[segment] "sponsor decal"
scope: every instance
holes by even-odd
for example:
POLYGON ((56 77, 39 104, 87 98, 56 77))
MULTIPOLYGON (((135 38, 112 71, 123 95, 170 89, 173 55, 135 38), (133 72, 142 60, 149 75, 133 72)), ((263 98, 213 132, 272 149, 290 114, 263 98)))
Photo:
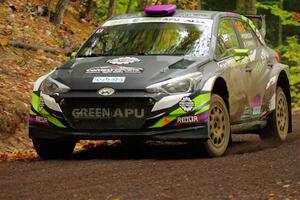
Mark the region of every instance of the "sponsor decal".
POLYGON ((39 116, 35 116, 37 117, 30 116, 29 119, 30 122, 37 123, 35 122, 39 123, 43 123, 45 125, 49 125, 48 122, 47 118, 46 118, 39 116))
POLYGON ((261 113, 261 106, 256 106, 258 107, 253 107, 253 115, 257 115, 261 113))
POLYGON ((36 122, 43 123, 48 123, 48 122, 47 118, 42 117, 40 116, 36 116, 36 122))
POLYGON ((191 123, 195 123, 199 122, 198 117, 194 115, 189 116, 177 117, 177 123, 184 124, 191 123))
POLYGON ((127 108, 123 109, 119 108, 111 109, 113 108, 104 108, 98 107, 100 108, 76 108, 72 110, 72 116, 76 119, 102 119, 121 118, 129 118, 127 117, 143 118, 145 115, 145 110, 143 109, 139 109, 127 108))
POLYGON ((178 126, 188 124, 195 124, 201 122, 201 121, 206 123, 207 121, 208 116, 208 112, 207 112, 205 113, 204 113, 200 115, 196 115, 182 116, 176 118, 176 121, 173 126, 178 126))
POLYGON ((179 103, 180 108, 182 108, 185 112, 189 112, 192 111, 193 107, 194 109, 195 104, 191 99, 190 97, 184 97, 179 103))
POLYGON ((99 94, 103 96, 109 96, 115 93, 115 90, 112 88, 105 87, 107 88, 102 88, 98 91, 98 95, 99 94))
POLYGON ((92 81, 94 83, 124 83, 125 81, 125 77, 94 77, 92 81))
POLYGON ((255 96, 255 97, 252 103, 253 108, 254 107, 257 106, 261 106, 262 105, 262 101, 259 95, 255 96))
POLYGON ((252 102, 252 108, 253 106, 252 110, 252 114, 254 115, 257 115, 261 113, 262 100, 259 95, 257 95, 252 102))
POLYGON ((130 64, 140 62, 141 60, 137 58, 133 57, 119 57, 121 58, 116 58, 108 60, 105 62, 116 65, 130 64))
POLYGON ((110 74, 108 73, 115 74, 138 74, 142 73, 144 69, 139 67, 134 67, 116 66, 99 66, 97 67, 93 67, 86 70, 86 73, 93 74, 100 74, 98 73, 105 74, 110 74))
POLYGON ((161 22, 178 23, 193 24, 206 26, 211 27, 212 25, 213 20, 209 19, 203 19, 179 17, 143 17, 141 18, 136 18, 124 19, 114 20, 110 20, 104 23, 103 26, 112 26, 125 24, 140 23, 146 23, 161 22))

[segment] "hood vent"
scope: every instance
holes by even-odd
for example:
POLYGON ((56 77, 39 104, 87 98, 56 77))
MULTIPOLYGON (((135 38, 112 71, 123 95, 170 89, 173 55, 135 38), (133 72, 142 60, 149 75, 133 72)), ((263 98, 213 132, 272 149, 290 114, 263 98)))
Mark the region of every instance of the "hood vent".
POLYGON ((185 69, 189 66, 195 62, 196 61, 193 61, 185 59, 182 59, 177 62, 173 64, 168 67, 170 69, 185 69))

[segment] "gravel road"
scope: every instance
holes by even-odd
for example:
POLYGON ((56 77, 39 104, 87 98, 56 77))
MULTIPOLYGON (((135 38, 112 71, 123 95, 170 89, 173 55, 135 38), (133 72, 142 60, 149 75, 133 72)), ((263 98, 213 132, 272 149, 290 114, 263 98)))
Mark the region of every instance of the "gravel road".
POLYGON ((75 154, 71 160, 35 161, 20 161, 0 162, 0 199, 27 199, 63 199, 128 200, 153 200, 157 199, 166 200, 178 199, 182 200, 207 199, 291 199, 300 199, 300 116, 294 116, 294 134, 289 135, 288 140, 282 145, 262 142, 256 135, 246 135, 234 137, 234 142, 225 157, 211 159, 204 156, 201 150, 192 145, 171 143, 150 143, 138 149, 127 149, 121 145, 101 146, 75 154))

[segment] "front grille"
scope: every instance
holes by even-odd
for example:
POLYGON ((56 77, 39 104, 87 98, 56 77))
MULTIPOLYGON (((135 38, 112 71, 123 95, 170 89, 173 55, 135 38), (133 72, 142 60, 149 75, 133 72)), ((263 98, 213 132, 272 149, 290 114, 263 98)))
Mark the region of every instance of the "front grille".
POLYGON ((140 129, 144 124, 153 106, 153 101, 149 98, 65 98, 60 101, 61 108, 66 119, 69 123, 72 128, 77 129, 84 129, 105 130, 128 129, 140 129))

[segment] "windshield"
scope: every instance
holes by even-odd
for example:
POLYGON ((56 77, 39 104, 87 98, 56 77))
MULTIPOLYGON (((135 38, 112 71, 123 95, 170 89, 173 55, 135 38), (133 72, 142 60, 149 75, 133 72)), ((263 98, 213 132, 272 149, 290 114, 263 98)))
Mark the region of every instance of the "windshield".
POLYGON ((184 55, 200 57, 208 54, 210 45, 211 33, 211 27, 204 24, 172 23, 168 22, 148 22, 146 23, 134 23, 108 26, 104 26, 97 31, 83 46, 78 55, 79 57, 108 56, 140 55, 184 55))

